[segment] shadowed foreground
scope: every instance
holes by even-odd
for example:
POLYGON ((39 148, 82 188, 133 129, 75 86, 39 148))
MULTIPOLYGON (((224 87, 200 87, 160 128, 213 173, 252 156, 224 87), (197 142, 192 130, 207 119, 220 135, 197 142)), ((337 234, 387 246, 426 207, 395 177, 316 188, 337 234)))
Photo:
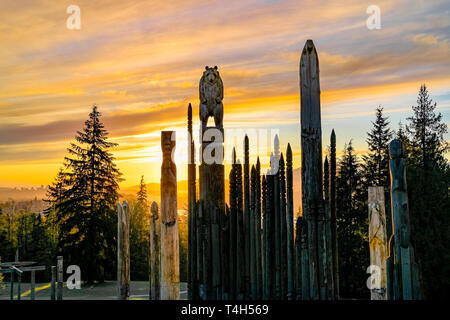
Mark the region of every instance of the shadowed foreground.
MULTIPOLYGON (((117 281, 106 281, 105 283, 88 286, 82 286, 82 288, 78 290, 75 289, 71 290, 67 289, 65 283, 63 290, 63 300, 117 300, 117 281)), ((147 300, 148 298, 149 285, 147 281, 131 281, 130 288, 130 300, 147 300)), ((37 283, 35 287, 35 300, 50 300, 50 283, 37 283)), ((0 284, 0 300, 10 300, 10 288, 9 283, 5 283, 0 284)), ((30 300, 30 283, 21 283, 21 300, 30 300)), ((180 299, 184 301, 187 297, 187 290, 186 283, 180 283, 180 299)), ((17 299, 17 282, 14 286, 15 299, 17 299)))

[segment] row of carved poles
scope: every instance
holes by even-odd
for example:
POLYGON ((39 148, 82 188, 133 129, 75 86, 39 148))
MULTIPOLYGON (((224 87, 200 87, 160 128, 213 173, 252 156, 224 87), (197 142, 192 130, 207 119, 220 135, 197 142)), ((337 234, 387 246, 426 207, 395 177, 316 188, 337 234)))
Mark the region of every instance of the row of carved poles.
MULTIPOLYGON (((338 297, 337 243, 335 211, 336 139, 333 130, 331 138, 331 165, 325 158, 324 169, 324 184, 325 216, 299 217, 296 223, 296 234, 294 242, 294 227, 292 150, 288 143, 285 162, 283 152, 278 158, 278 137, 275 138, 275 155, 271 155, 271 166, 266 175, 261 175, 259 157, 255 165, 249 166, 249 143, 247 135, 244 141, 244 165, 236 160, 235 150, 233 150, 232 168, 229 175, 229 205, 224 213, 217 209, 213 217, 201 217, 202 202, 195 199, 195 163, 189 164, 188 175, 189 182, 188 257, 188 299, 199 300, 222 299, 286 299, 290 300, 311 299, 333 299, 338 297), (308 231, 315 227, 317 238, 316 245, 318 266, 315 272, 311 272, 312 266, 310 247, 308 243, 308 231)), ((193 159, 194 146, 191 140, 191 150, 193 159)))

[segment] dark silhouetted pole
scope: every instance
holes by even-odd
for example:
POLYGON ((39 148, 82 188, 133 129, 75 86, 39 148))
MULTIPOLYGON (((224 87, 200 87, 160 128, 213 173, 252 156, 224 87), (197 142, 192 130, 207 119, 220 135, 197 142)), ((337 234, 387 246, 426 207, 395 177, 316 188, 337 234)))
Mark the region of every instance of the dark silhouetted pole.
POLYGON ((296 265, 295 262, 294 244, 293 211, 293 179, 292 156, 292 151, 289 143, 288 145, 286 155, 286 193, 287 211, 286 215, 287 237, 287 294, 288 300, 294 300, 296 297, 295 293, 296 281, 295 276, 294 278, 296 265))

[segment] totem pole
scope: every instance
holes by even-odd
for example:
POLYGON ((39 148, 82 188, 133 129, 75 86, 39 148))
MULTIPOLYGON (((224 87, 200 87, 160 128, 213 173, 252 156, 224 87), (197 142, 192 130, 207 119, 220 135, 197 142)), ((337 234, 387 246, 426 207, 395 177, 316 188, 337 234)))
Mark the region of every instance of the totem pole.
POLYGON ((390 248, 389 257, 387 262, 388 278, 388 286, 392 286, 388 290, 388 299, 401 300, 414 300, 421 299, 421 292, 419 280, 419 269, 414 258, 414 250, 410 238, 410 226, 406 176, 406 168, 402 141, 395 139, 389 145, 390 158, 391 188, 391 200, 393 229, 393 235, 390 241, 390 248))
POLYGON ((149 275, 150 285, 149 300, 160 300, 160 244, 160 223, 159 219, 158 206, 156 202, 152 202, 151 208, 150 227, 150 244, 149 275))
POLYGON ((178 226, 177 203, 177 183, 176 166, 172 158, 172 153, 175 147, 175 131, 161 131, 161 143, 163 155, 163 161, 161 169, 161 265, 161 285, 160 296, 162 300, 179 300, 179 241, 178 226))
POLYGON ((200 105, 199 109, 201 125, 200 132, 201 150, 201 162, 199 170, 200 195, 199 212, 202 220, 203 236, 203 278, 202 278, 204 290, 203 299, 220 299, 223 291, 222 286, 221 267, 222 263, 220 254, 221 248, 220 240, 221 238, 221 221, 223 222, 226 214, 225 203, 224 169, 223 160, 223 140, 224 136, 223 125, 223 84, 216 66, 213 69, 207 66, 204 71, 199 84, 200 105), (214 117, 215 126, 211 127, 206 126, 210 116, 214 117))
POLYGON ((301 121, 302 175, 302 204, 303 216, 307 225, 308 252, 310 281, 310 298, 316 300, 325 300, 330 299, 327 288, 332 285, 333 280, 329 279, 326 267, 333 267, 326 261, 332 261, 326 255, 327 251, 326 244, 326 225, 331 222, 326 220, 322 183, 322 153, 321 130, 320 97, 319 66, 317 53, 312 40, 308 40, 302 52, 300 64, 301 121))

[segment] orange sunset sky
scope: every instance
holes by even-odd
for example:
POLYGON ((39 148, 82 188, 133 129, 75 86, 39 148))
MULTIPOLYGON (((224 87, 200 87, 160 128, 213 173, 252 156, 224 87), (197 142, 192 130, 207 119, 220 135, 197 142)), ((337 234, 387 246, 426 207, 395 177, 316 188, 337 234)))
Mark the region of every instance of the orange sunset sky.
MULTIPOLYGON (((411 106, 415 104, 420 85, 425 82, 447 125, 450 118, 450 4, 449 0, 423 1, 372 1, 230 0, 224 1, 198 0, 95 1, 78 0, 0 0, 0 187, 27 187, 51 183, 62 163, 69 143, 73 141, 76 131, 81 129, 94 103, 98 105, 111 140, 120 144, 113 151, 125 179, 121 184, 122 189, 138 184, 142 173, 148 182, 159 182, 161 161, 160 130, 177 130, 178 180, 186 179, 186 154, 185 141, 186 110, 189 102, 193 103, 195 133, 198 129, 198 83, 205 66, 218 66, 224 85, 224 124, 225 128, 265 131, 269 141, 271 132, 279 132, 282 151, 290 141, 294 152, 295 167, 300 166, 299 105, 298 72, 300 53, 307 39, 313 39, 319 54, 321 83, 323 142, 325 150, 331 130, 335 128, 339 152, 351 138, 358 153, 367 151, 366 134, 374 117, 374 108, 382 104, 394 130, 411 115, 411 106), (70 30, 66 27, 67 7, 73 3, 81 8, 81 30, 70 30), (374 4, 381 8, 381 30, 371 30, 366 27, 367 7, 374 4)), ((251 140, 251 162, 255 161, 258 144, 251 140)), ((232 143, 226 140, 226 156, 228 160, 232 143)), ((241 145, 237 154, 242 158, 241 145)))

